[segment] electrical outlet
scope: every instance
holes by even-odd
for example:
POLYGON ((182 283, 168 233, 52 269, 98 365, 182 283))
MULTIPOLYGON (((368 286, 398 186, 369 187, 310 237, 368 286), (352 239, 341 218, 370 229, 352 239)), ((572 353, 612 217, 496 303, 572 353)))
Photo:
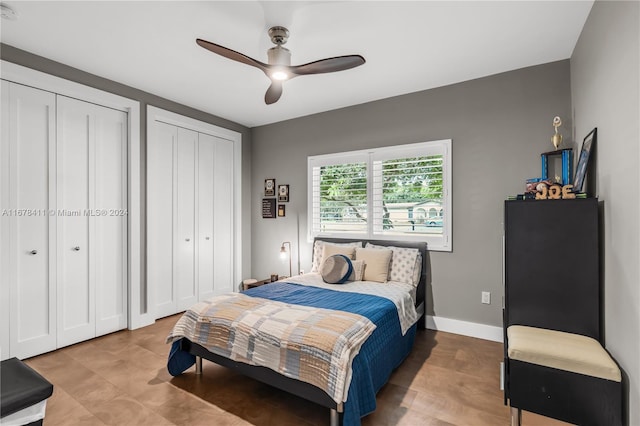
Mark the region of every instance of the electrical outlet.
POLYGON ((481 302, 484 304, 490 304, 491 295, 490 292, 487 292, 483 291, 482 294, 481 302))

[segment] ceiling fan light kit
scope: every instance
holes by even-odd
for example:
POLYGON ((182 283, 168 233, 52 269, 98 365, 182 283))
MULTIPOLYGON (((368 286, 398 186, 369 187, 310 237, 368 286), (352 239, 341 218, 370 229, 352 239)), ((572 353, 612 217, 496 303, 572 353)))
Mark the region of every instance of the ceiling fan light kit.
POLYGON ((287 42, 290 33, 284 26, 274 26, 267 31, 271 40, 276 46, 269 49, 267 53, 268 63, 266 64, 235 51, 202 39, 197 39, 196 43, 207 50, 232 60, 258 68, 272 81, 265 95, 265 103, 269 105, 278 101, 282 94, 283 82, 298 76, 341 71, 357 67, 365 63, 365 59, 359 55, 349 55, 324 59, 297 66, 291 66, 291 52, 282 46, 287 42))

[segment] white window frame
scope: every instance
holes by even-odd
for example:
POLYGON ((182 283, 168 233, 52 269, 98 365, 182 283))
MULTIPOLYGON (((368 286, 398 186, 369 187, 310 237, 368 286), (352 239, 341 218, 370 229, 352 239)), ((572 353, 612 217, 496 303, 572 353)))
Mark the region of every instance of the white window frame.
POLYGON ((308 208, 307 212, 308 220, 308 238, 310 242, 315 237, 350 238, 413 241, 426 241, 428 250, 437 251, 452 251, 452 235, 451 166, 452 162, 451 147, 451 139, 432 141, 346 152, 312 156, 308 156, 308 208), (442 207, 445 213, 443 219, 442 234, 398 235, 389 235, 374 232, 374 220, 367 220, 367 231, 363 233, 348 233, 314 232, 313 222, 314 218, 314 194, 313 171, 314 167, 361 162, 367 163, 367 211, 368 217, 372 218, 375 211, 373 188, 374 172, 374 162, 407 157, 443 155, 443 190, 442 207))

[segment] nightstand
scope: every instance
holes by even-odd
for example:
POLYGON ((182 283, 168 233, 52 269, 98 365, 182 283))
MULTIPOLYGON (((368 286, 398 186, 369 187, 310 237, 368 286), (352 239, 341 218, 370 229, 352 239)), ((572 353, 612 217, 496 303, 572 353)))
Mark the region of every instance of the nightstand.
MULTIPOLYGON (((272 282, 270 278, 259 281, 246 283, 243 281, 243 291, 245 291, 251 288, 258 287, 272 282)), ((250 280, 245 280, 245 281, 249 281, 250 280)))

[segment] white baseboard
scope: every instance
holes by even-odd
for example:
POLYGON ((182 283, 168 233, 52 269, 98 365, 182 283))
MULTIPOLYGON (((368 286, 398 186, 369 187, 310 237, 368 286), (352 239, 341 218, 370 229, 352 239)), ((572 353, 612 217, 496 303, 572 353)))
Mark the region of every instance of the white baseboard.
POLYGON ((499 327, 476 323, 441 317, 426 315, 426 327, 429 329, 458 334, 483 339, 498 342, 503 342, 503 328, 499 327))

